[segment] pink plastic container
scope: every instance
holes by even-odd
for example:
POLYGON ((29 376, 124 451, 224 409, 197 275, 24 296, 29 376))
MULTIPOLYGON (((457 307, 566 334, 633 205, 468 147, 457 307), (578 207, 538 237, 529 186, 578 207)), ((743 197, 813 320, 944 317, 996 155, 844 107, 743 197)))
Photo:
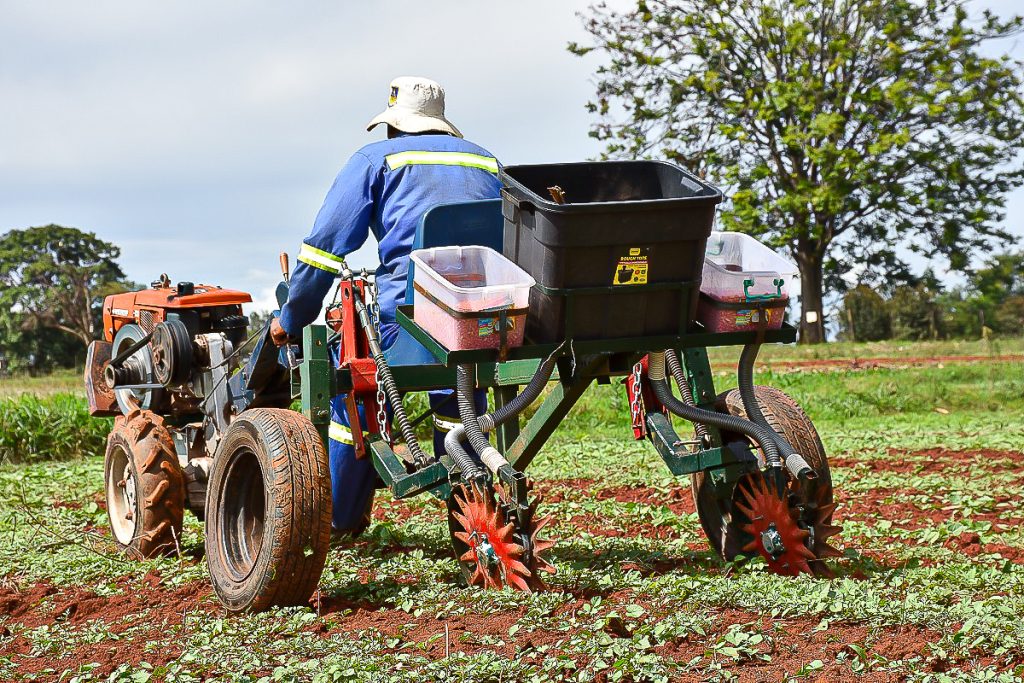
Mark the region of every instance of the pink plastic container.
POLYGON ((528 274, 498 252, 483 246, 453 246, 412 251, 411 258, 414 263, 414 321, 448 350, 462 350, 496 348, 501 346, 501 311, 505 312, 506 327, 505 340, 506 347, 520 346, 523 342, 530 288, 536 283, 528 274))
POLYGON ((713 231, 707 242, 697 315, 698 319, 708 331, 717 333, 763 329, 770 330, 780 329, 784 319, 789 301, 789 287, 798 271, 794 265, 754 238, 742 233, 713 231))
POLYGON ((785 317, 789 301, 788 297, 776 300, 769 304, 763 302, 755 303, 746 302, 742 296, 736 297, 734 301, 721 301, 702 295, 699 300, 697 317, 707 331, 716 333, 755 330, 760 329, 775 330, 780 328, 785 317))

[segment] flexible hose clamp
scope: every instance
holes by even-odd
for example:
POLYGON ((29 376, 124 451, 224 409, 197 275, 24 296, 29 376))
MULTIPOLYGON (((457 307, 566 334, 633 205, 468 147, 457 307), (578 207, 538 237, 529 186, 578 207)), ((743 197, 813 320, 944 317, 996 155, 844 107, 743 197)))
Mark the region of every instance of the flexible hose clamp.
POLYGON ((802 456, 796 453, 793 453, 786 457, 785 462, 787 468, 793 476, 799 480, 805 479, 810 480, 817 479, 817 473, 810 466, 802 456))

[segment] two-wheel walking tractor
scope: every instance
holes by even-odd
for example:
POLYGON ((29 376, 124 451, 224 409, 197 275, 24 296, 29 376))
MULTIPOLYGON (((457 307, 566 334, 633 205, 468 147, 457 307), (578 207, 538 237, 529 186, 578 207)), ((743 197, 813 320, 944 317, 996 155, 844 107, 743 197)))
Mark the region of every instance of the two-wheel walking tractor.
POLYGON ((754 293, 763 277, 734 262, 723 270, 743 277, 742 297, 721 306, 734 325, 724 333, 697 319, 698 308, 718 305, 699 291, 719 191, 676 167, 657 162, 602 162, 504 168, 502 199, 435 207, 422 218, 407 302, 394 313, 402 332, 390 348, 381 349, 373 276, 344 267, 325 324, 306 328, 300 346, 279 350, 270 343, 267 324, 249 336, 241 308, 248 294, 160 278, 151 289, 108 297, 103 308, 105 338, 91 346, 85 380, 93 415, 116 416, 106 451, 105 489, 113 539, 127 553, 140 558, 179 551, 185 509, 205 520, 206 559, 216 594, 230 612, 306 603, 317 588, 331 539, 331 481, 325 447, 331 431, 330 400, 344 394, 357 458, 371 458, 379 483, 399 499, 426 493, 446 502, 452 547, 468 584, 535 590, 557 569, 557 556, 525 470, 592 383, 624 383, 633 438, 649 440, 674 476, 688 475, 701 524, 714 550, 727 560, 761 555, 771 570, 782 574, 827 573, 823 559, 838 554, 827 542, 835 532, 831 483, 825 451, 811 422, 795 402, 779 390, 752 384, 753 364, 762 343, 794 343, 796 330, 778 320, 783 279, 772 279, 768 293, 754 293), (402 407, 404 393, 454 387, 462 424, 450 424, 443 453, 428 455, 416 439, 415 424, 402 407), (716 346, 742 346, 735 390, 716 395, 707 350, 716 346), (475 295, 499 292, 512 271, 528 276, 528 305, 475 295), (425 282, 429 276, 477 305, 456 305, 425 282), (472 393, 481 387, 492 391, 492 411, 478 415, 472 393), (694 424, 681 437, 676 417, 694 424))

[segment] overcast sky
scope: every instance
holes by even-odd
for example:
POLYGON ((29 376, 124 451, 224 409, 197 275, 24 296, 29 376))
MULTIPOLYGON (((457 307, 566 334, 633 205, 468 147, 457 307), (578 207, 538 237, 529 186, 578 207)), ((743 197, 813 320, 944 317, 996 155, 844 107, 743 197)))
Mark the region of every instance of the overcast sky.
MULTIPOLYGON (((587 132, 592 119, 584 107, 593 90, 594 59, 575 58, 564 49, 569 40, 587 40, 576 15, 588 2, 537 0, 497 3, 443 2, 272 2, 0 1, 0 231, 54 222, 88 230, 123 247, 122 265, 131 279, 147 283, 164 271, 174 280, 193 280, 248 290, 267 308, 278 277, 276 254, 285 249, 294 256, 339 168, 353 151, 383 134, 365 132, 365 123, 385 106, 391 77, 424 74, 446 87, 448 115, 469 138, 490 149, 505 164, 586 159, 600 151, 587 132)), ((1006 227, 1024 235, 1024 189, 1013 195, 1006 227)), ((1024 42, 1017 38, 1001 47, 1024 59, 1024 42)), ((981 4, 1008 14, 1017 4, 1006 0, 981 4)), ((376 257, 365 249, 355 261, 372 267, 376 257)))

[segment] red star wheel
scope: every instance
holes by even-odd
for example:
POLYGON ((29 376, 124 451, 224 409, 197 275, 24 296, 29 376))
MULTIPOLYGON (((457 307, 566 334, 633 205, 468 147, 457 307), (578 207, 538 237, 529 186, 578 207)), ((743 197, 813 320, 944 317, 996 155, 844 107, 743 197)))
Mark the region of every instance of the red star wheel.
MULTIPOLYGON (((538 539, 538 532, 549 523, 550 517, 544 519, 523 533, 518 533, 514 521, 505 521, 505 516, 495 501, 492 491, 483 491, 474 486, 464 486, 453 494, 455 502, 451 512, 454 523, 451 527, 453 539, 459 542, 459 560, 467 569, 469 583, 483 587, 500 589, 506 586, 529 592, 543 589, 543 584, 538 576, 539 572, 554 573, 554 567, 540 557, 540 553, 554 546, 554 541, 538 539), (528 537, 532 552, 527 552, 519 540, 528 537)), ((532 520, 536 502, 532 506, 528 517, 532 520)))
POLYGON ((740 528, 753 538, 742 550, 746 552, 757 552, 765 559, 770 569, 777 574, 795 576, 801 573, 822 573, 826 571, 810 545, 818 549, 822 557, 833 557, 841 554, 826 543, 827 539, 840 532, 840 527, 824 523, 835 509, 834 503, 820 508, 813 513, 815 518, 814 524, 808 528, 799 523, 799 511, 789 506, 761 475, 746 478, 740 483, 734 505, 749 521, 740 528))

